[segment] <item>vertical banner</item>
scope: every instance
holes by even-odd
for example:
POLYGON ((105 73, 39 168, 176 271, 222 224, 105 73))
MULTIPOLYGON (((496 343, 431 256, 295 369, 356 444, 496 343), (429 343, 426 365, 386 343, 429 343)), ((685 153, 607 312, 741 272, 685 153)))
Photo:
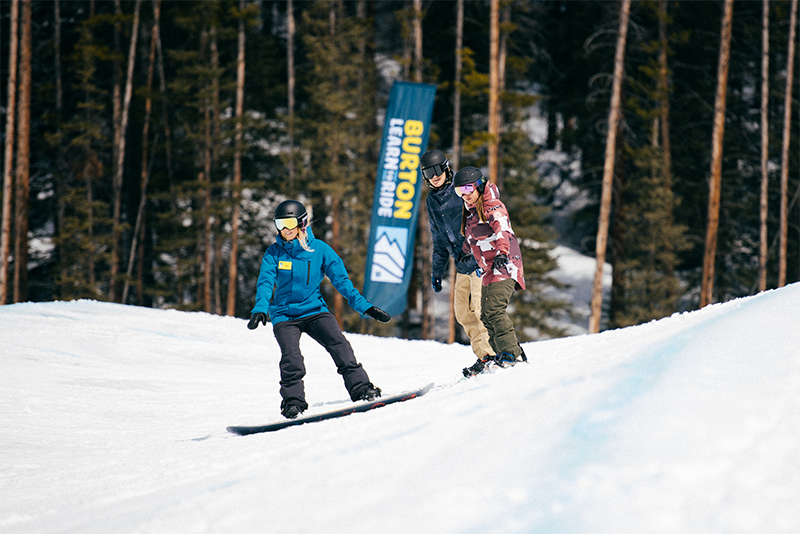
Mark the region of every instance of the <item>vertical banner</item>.
POLYGON ((423 185, 419 170, 419 159, 427 146, 436 89, 434 85, 405 82, 394 82, 386 113, 380 154, 377 171, 363 294, 368 301, 393 316, 401 314, 406 309, 407 294, 413 267, 414 241, 423 185))

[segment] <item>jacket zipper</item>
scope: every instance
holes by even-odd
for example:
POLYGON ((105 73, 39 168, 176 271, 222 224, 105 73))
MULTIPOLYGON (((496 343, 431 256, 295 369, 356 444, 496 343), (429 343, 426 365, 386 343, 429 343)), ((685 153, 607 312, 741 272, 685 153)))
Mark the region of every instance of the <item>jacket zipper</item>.
POLYGON ((307 285, 311 284, 310 283, 310 276, 311 262, 309 259, 308 263, 307 276, 307 285))

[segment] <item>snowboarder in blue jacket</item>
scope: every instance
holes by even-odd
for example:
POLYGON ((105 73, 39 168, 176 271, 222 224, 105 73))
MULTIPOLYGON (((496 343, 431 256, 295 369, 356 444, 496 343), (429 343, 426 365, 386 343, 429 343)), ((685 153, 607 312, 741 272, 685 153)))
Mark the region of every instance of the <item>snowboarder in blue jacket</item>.
POLYGON ((273 326, 273 332, 281 349, 280 372, 281 413, 287 418, 294 419, 309 407, 305 399, 303 380, 305 373, 304 359, 299 347, 300 334, 306 333, 326 349, 334 361, 352 400, 374 400, 382 391, 371 383, 366 372, 356 358, 335 317, 329 311, 320 291, 320 284, 326 275, 354 310, 381 322, 388 322, 391 318, 386 312, 370 304, 352 284, 342 260, 330 246, 315 237, 308 224, 308 214, 303 204, 294 200, 286 200, 275 209, 275 223, 278 230, 278 239, 266 251, 263 257, 256 292, 256 301, 247 327, 252 330, 260 323, 266 325, 268 312, 273 326))

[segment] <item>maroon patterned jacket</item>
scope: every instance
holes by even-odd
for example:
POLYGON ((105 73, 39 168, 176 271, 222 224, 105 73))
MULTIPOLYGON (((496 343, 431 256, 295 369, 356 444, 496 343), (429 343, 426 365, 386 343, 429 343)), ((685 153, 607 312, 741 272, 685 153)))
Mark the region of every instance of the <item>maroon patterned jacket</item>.
POLYGON ((483 286, 502 280, 512 279, 516 280, 516 290, 522 290, 526 288, 525 284, 523 266, 519 244, 513 231, 506 206, 500 201, 499 192, 495 184, 487 183, 483 196, 486 223, 482 222, 477 213, 476 206, 465 205, 468 211, 465 229, 466 238, 463 248, 464 252, 471 253, 475 258, 479 267, 484 271, 482 282, 483 286), (492 268, 494 258, 499 252, 507 255, 509 261, 504 269, 496 270, 492 268))

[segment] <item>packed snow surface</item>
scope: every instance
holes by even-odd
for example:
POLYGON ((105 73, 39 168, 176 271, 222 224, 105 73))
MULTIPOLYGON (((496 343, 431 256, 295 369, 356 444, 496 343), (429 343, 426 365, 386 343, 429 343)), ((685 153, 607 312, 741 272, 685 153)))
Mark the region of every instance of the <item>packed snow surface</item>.
MULTIPOLYGON (((347 334, 373 382, 390 395, 435 381, 436 387, 423 397, 363 414, 246 437, 229 434, 225 426, 279 421, 278 348, 269 326, 249 332, 243 319, 87 301, 18 304, 0 307, 0 426, 0 533, 367 533, 799 533, 800 521, 800 283, 627 329, 524 344, 530 363, 463 381, 460 370, 475 360, 467 346, 347 334)), ((306 392, 311 412, 331 410, 349 403, 340 375, 323 349, 305 336, 302 343, 307 365, 306 392)))

